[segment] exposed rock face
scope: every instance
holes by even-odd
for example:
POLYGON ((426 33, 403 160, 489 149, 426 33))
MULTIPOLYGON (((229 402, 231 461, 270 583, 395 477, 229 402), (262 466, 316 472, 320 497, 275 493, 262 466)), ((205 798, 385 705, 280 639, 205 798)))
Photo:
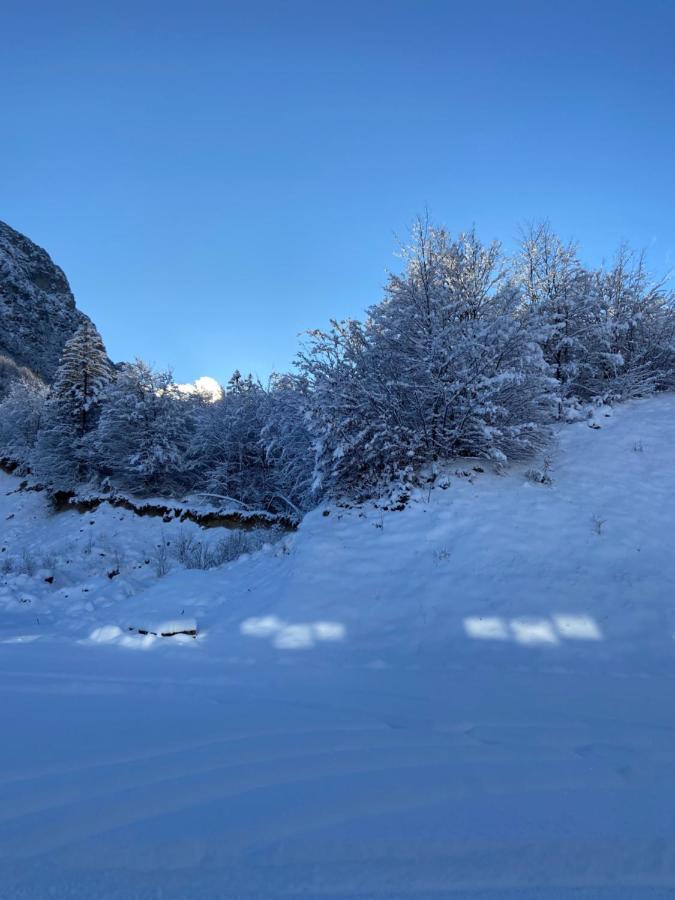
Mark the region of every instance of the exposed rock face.
POLYGON ((64 344, 86 318, 76 307, 73 295, 65 275, 44 250, 0 220, 0 396, 3 392, 3 373, 9 381, 13 370, 27 369, 49 383, 53 377, 64 344))

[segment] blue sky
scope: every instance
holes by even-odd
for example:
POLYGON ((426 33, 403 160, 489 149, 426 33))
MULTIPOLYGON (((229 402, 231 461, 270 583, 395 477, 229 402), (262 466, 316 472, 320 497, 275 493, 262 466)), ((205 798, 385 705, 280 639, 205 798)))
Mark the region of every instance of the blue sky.
POLYGON ((291 365, 300 332, 335 317, 356 316, 380 297, 387 270, 396 267, 396 238, 423 209, 454 231, 476 224, 480 236, 512 242, 522 221, 547 217, 564 236, 579 239, 590 262, 611 255, 620 239, 648 249, 652 266, 660 271, 675 265, 675 2, 652 0, 548 3, 534 2, 284 2, 36 2, 3 0, 0 28, 0 217, 47 248, 68 275, 80 306, 95 319, 115 360, 141 356, 158 365, 171 365, 179 381, 207 374, 226 380, 235 367, 262 375, 291 365))

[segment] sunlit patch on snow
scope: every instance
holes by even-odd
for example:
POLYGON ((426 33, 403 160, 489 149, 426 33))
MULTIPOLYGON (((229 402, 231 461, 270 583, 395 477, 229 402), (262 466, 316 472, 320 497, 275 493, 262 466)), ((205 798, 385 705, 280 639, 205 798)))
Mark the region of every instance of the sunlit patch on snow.
POLYGON ((582 614, 553 614, 551 619, 541 618, 521 617, 506 621, 497 617, 467 617, 463 622, 466 634, 473 639, 490 640, 514 640, 521 645, 558 644, 561 638, 565 640, 598 641, 604 639, 601 631, 592 617, 582 614))
POLYGON ((274 616, 248 618, 240 624, 240 632, 245 635, 262 638, 271 638, 273 645, 279 649, 304 649, 313 647, 317 642, 336 642, 344 640, 346 633, 346 629, 344 625, 338 622, 328 621, 321 621, 306 623, 288 623, 274 616))
POLYGON ((31 634, 33 635, 19 635, 3 639, 0 643, 7 644, 30 643, 34 641, 39 639, 40 635, 31 634))
POLYGON ((240 624, 240 632, 245 635, 259 637, 268 637, 273 635, 284 628, 286 623, 275 616, 267 616, 263 617, 251 617, 240 624))
POLYGON ((469 617, 464 620, 464 627, 468 636, 475 639, 492 640, 509 640, 509 635, 506 624, 499 618, 493 617, 469 617))
POLYGON ((153 645, 158 638, 154 635, 147 634, 143 635, 136 633, 124 633, 120 627, 113 625, 107 625, 98 628, 91 632, 88 641, 96 643, 112 644, 133 649, 146 649, 153 645))
POLYGON ((584 615, 569 615, 559 614, 553 616, 553 621, 560 636, 567 639, 586 640, 601 640, 602 636, 601 632, 595 621, 591 617, 584 615))
POLYGON ((273 642, 274 646, 280 649, 301 649, 313 646, 314 642, 314 634, 311 626, 306 624, 298 624, 296 625, 290 625, 284 628, 275 635, 273 642))
POLYGON ((321 641, 340 641, 344 639, 346 635, 346 630, 344 625, 340 623, 327 621, 321 621, 312 624, 313 631, 316 638, 321 641))
POLYGON ((149 634, 144 635, 136 634, 123 635, 119 641, 119 645, 125 647, 132 649, 149 649, 158 640, 157 636, 149 634))
POLYGON ((516 642, 527 645, 540 644, 557 644, 559 640, 555 632, 551 622, 545 619, 534 619, 524 618, 511 620, 510 627, 516 642))
POLYGON ((107 625, 94 629, 89 636, 89 640, 96 643, 109 643, 114 642, 122 636, 122 630, 117 626, 111 625, 107 625))

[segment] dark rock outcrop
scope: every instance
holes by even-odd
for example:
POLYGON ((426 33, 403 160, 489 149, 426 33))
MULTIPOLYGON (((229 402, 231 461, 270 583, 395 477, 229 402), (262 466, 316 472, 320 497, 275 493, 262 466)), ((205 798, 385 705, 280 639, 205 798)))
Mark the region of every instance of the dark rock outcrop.
POLYGON ((0 220, 0 397, 5 384, 25 368, 48 383, 53 378, 64 344, 87 317, 76 308, 73 295, 65 275, 44 250, 0 220))

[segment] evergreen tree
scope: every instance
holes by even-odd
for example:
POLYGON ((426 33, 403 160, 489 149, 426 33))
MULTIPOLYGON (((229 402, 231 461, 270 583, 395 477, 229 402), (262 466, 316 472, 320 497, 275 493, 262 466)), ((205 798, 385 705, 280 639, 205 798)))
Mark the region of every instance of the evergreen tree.
POLYGON ((45 409, 33 457, 33 470, 49 484, 59 489, 72 490, 76 485, 89 479, 93 473, 93 454, 90 436, 95 425, 103 392, 113 377, 113 371, 100 336, 94 325, 87 319, 66 344, 45 409))
POLYGON ((112 379, 112 369, 101 336, 91 321, 87 320, 78 329, 70 340, 65 345, 55 377, 51 399, 64 403, 78 417, 80 434, 85 434, 92 426, 92 414, 96 409, 103 391, 112 379))

